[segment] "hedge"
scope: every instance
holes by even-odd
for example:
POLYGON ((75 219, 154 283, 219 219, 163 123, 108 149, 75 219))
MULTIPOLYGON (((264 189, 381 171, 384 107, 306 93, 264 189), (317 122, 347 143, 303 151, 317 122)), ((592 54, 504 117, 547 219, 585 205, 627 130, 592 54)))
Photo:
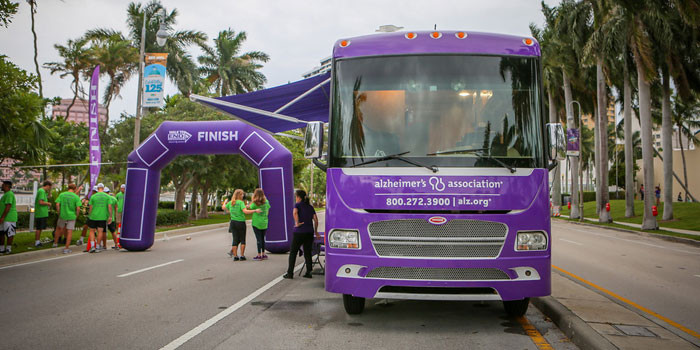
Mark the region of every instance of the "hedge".
MULTIPOLYGON (((593 202, 596 200, 595 197, 595 191, 584 191, 583 194, 583 202, 593 202)), ((619 199, 623 199, 625 198, 625 191, 618 191, 618 193, 619 199)), ((609 197, 611 200, 614 199, 618 199, 618 198, 615 197, 615 192, 609 192, 609 197)), ((562 194, 562 204, 566 204, 568 203, 564 200, 565 196, 570 196, 570 194, 566 193, 567 194, 562 194)))
POLYGON ((157 226, 168 226, 182 224, 187 223, 189 214, 187 211, 178 211, 170 209, 160 209, 157 214, 156 223, 157 226))
POLYGON ((170 201, 160 201, 158 205, 158 208, 161 209, 174 209, 175 203, 176 202, 170 201))

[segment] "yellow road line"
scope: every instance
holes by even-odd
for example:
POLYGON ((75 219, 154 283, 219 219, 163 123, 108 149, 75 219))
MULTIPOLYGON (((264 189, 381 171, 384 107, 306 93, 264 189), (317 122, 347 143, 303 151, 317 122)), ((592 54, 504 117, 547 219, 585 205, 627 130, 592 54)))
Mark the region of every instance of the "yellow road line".
POLYGON ((611 291, 599 286, 580 277, 572 273, 558 267, 552 264, 552 268, 553 268, 569 276, 586 284, 611 296, 631 306, 662 320, 675 327, 695 337, 700 339, 700 333, 692 330, 676 322, 653 311, 636 303, 621 296, 611 291))
POLYGON ((527 318, 523 317, 518 317, 517 320, 522 327, 533 342, 539 350, 552 350, 553 348, 535 327, 531 324, 527 318))

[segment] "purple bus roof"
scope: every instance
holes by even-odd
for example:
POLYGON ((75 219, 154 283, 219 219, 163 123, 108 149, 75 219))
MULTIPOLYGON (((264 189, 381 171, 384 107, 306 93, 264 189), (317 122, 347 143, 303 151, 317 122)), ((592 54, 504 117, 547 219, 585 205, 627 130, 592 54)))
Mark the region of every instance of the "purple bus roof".
POLYGON ((527 36, 516 36, 499 34, 462 31, 467 35, 462 40, 456 36, 459 31, 434 31, 441 34, 437 40, 431 36, 432 31, 417 31, 413 32, 402 32, 382 33, 343 39, 338 40, 334 45, 333 58, 343 58, 367 56, 434 53, 439 54, 457 53, 470 54, 540 56, 540 46, 534 38, 527 36), (526 45, 524 39, 532 39, 532 45, 526 45), (415 37, 411 39, 407 38, 408 33, 414 33, 415 37), (344 47, 340 46, 343 41, 350 44, 344 47))

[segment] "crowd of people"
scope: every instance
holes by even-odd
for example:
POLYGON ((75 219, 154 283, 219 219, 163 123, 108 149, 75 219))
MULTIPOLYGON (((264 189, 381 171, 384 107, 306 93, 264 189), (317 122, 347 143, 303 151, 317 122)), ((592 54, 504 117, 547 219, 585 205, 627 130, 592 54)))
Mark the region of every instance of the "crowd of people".
MULTIPOLYGON (((81 246, 88 235, 86 252, 97 253, 107 249, 107 231, 111 232, 114 243, 113 249, 120 249, 119 240, 124 199, 125 185, 120 186, 120 191, 115 195, 102 182, 96 185, 90 195, 80 198, 81 187, 72 183, 67 186, 67 191, 60 193, 54 202, 57 215, 53 240, 53 248, 64 243, 63 254, 71 253, 70 247, 78 218, 81 214, 86 217, 81 236, 75 244, 81 246)), ((268 259, 265 247, 265 237, 268 227, 269 201, 260 187, 254 191, 250 202, 244 201, 245 193, 242 189, 236 189, 231 197, 223 202, 222 209, 230 214, 229 232, 232 236, 231 249, 226 253, 234 261, 246 261, 246 214, 252 214, 252 226, 257 242, 256 254, 253 260, 262 261, 268 259)), ((305 278, 312 278, 312 247, 314 238, 319 239, 317 215, 304 190, 296 190, 295 195, 296 203, 293 210, 294 224, 294 233, 291 245, 288 268, 284 278, 293 279, 293 271, 298 253, 302 248, 305 260, 306 270, 305 278)), ((3 195, 0 199, 0 253, 10 254, 17 225, 16 201, 10 181, 3 181, 2 185, 3 195)), ((52 185, 51 181, 45 181, 38 190, 35 200, 35 246, 41 246, 41 233, 49 227, 50 196, 52 185)))
MULTIPOLYGON (((78 217, 83 215, 86 219, 81 236, 75 244, 79 246, 85 243, 85 238, 89 232, 86 252, 94 253, 106 250, 107 242, 107 231, 111 232, 114 243, 113 249, 120 249, 119 240, 121 226, 120 224, 124 200, 125 185, 121 185, 120 190, 117 194, 110 193, 110 189, 100 182, 92 190, 91 195, 79 198, 83 188, 72 183, 67 186, 67 190, 59 194, 55 200, 55 207, 57 214, 53 235, 53 247, 55 248, 64 243, 63 253, 67 254, 71 252, 70 246, 78 217)), ((16 232, 18 217, 17 213, 15 196, 11 189, 12 181, 3 181, 2 188, 4 193, 0 201, 0 254, 11 254, 13 240, 16 232)), ((35 199, 34 223, 35 229, 35 247, 42 247, 41 232, 49 228, 49 213, 51 205, 49 198, 53 184, 49 181, 44 181, 38 190, 35 199)))

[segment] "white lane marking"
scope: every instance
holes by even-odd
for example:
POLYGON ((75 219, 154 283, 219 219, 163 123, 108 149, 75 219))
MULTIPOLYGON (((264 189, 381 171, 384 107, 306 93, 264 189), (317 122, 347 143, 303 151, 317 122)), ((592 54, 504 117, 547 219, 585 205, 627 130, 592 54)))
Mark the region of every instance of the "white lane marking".
MULTIPOLYGON (((226 309, 222 311, 213 317, 202 323, 188 332, 161 348, 161 350, 172 350, 176 349, 198 335, 218 322, 228 316, 248 303, 283 280, 282 276, 277 277, 265 285, 226 309)), ((296 266, 294 270, 295 273, 305 265, 302 263, 296 266)))
POLYGON ((120 275, 116 276, 119 277, 125 277, 133 275, 139 273, 151 270, 157 268, 161 267, 180 262, 184 261, 184 259, 179 259, 177 260, 176 260, 161 264, 145 268, 127 273, 120 275))
POLYGON ((561 238, 559 240, 574 244, 580 245, 584 245, 581 243, 577 242, 561 238))
POLYGON ((599 233, 588 231, 581 230, 573 228, 567 227, 566 229, 570 230, 603 237, 614 239, 647 246, 664 249, 695 255, 700 255, 700 252, 696 252, 679 249, 672 248, 660 245, 652 244, 635 240, 621 238, 599 233))
POLYGON ((47 261, 51 261, 75 256, 79 256, 82 254, 67 254, 67 255, 51 258, 34 261, 23 263, 22 263, 11 265, 0 267, 0 270, 5 269, 16 267, 33 264, 47 261))

